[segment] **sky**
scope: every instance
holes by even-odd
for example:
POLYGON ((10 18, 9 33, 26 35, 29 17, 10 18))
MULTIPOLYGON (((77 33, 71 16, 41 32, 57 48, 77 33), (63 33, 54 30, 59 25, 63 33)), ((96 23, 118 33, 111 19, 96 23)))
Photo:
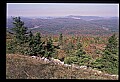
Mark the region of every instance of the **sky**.
POLYGON ((7 14, 6 12, 7 17, 10 16, 22 16, 26 17, 47 16, 66 16, 70 15, 85 16, 97 16, 108 17, 112 17, 116 16, 119 17, 119 4, 115 4, 103 3, 99 4, 101 3, 8 3, 6 4, 7 8, 7 14))

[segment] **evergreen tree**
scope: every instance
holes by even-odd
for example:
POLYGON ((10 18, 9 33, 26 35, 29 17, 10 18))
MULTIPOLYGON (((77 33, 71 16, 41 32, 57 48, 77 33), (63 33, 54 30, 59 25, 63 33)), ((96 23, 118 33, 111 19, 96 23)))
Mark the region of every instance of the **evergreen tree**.
POLYGON ((77 56, 80 57, 84 57, 86 53, 86 52, 81 49, 78 49, 76 53, 77 56))
POLYGON ((28 32, 27 34, 27 29, 24 25, 24 22, 22 22, 20 17, 17 17, 13 18, 14 23, 13 21, 14 26, 15 27, 11 29, 13 30, 15 36, 13 40, 12 42, 11 40, 11 46, 9 43, 7 46, 7 51, 10 52, 15 53, 15 52, 23 54, 34 55, 39 55, 37 54, 41 55, 44 55, 45 51, 44 52, 44 47, 43 46, 44 42, 41 41, 41 37, 40 33, 36 33, 35 37, 30 30, 29 34, 28 32))
POLYGON ((44 55, 45 52, 43 46, 44 42, 41 41, 41 37, 40 33, 36 33, 36 35, 34 39, 35 48, 34 46, 36 54, 43 55, 44 55))
POLYGON ((28 43, 27 41, 28 45, 28 46, 25 52, 25 54, 32 55, 36 54, 35 53, 34 48, 34 36, 30 30, 28 37, 28 43))
POLYGON ((82 45, 78 39, 76 46, 77 48, 77 53, 76 51, 77 56, 81 57, 83 55, 87 53, 84 51, 83 51, 82 45))
POLYGON ((27 35, 27 29, 24 25, 24 22, 22 22, 20 17, 13 17, 13 24, 14 26, 11 30, 13 31, 14 37, 10 43, 11 45, 6 46, 8 47, 8 46, 10 47, 6 49, 8 49, 8 51, 13 52, 14 50, 14 53, 20 53, 24 54, 24 51, 26 44, 25 44, 27 40, 26 33, 27 35))
POLYGON ((77 41, 76 47, 78 48, 76 49, 82 49, 82 43, 81 45, 80 41, 77 41))
POLYGON ((28 39, 29 39, 28 42, 28 48, 26 54, 33 55, 38 55, 43 56, 44 55, 44 51, 43 46, 44 42, 41 41, 41 37, 40 33, 36 33, 35 37, 30 30, 30 33, 28 39))
POLYGON ((108 42, 106 47, 104 51, 104 53, 102 57, 103 58, 100 58, 96 59, 96 61, 92 63, 94 67, 95 67, 102 70, 107 72, 110 73, 114 74, 118 74, 118 61, 119 63, 118 56, 118 40, 115 34, 113 34, 108 40, 108 42))
POLYGON ((50 40, 48 40, 46 45, 45 56, 49 58, 53 56, 54 54, 55 49, 53 43, 52 39, 51 38, 50 36, 49 39, 50 40))
POLYGON ((26 41, 27 27, 24 26, 24 22, 22 22, 20 17, 14 17, 13 19, 14 23, 13 21, 14 28, 12 28, 13 33, 14 32, 16 40, 18 41, 16 42, 21 44, 25 42, 26 41))
POLYGON ((115 34, 113 34, 108 40, 107 47, 106 45, 106 50, 107 50, 112 53, 114 54, 118 53, 118 40, 115 34))
POLYGON ((118 56, 118 40, 115 34, 113 34, 108 40, 108 42, 104 52, 103 59, 106 59, 106 63, 108 63, 107 67, 105 68, 109 70, 106 70, 111 73, 116 73, 117 75, 118 71, 118 61, 119 63, 118 56))
POLYGON ((77 61, 79 65, 83 65, 90 66, 88 65, 92 62, 90 62, 91 58, 90 56, 86 54, 86 53, 83 49, 83 47, 79 40, 79 38, 76 45, 77 49, 76 56, 78 57, 78 61, 77 61))
POLYGON ((63 37, 62 33, 60 33, 59 38, 59 45, 63 45, 63 37))
POLYGON ((70 42, 64 45, 64 49, 67 54, 69 55, 73 55, 74 49, 75 48, 73 43, 72 42, 71 40, 70 42))

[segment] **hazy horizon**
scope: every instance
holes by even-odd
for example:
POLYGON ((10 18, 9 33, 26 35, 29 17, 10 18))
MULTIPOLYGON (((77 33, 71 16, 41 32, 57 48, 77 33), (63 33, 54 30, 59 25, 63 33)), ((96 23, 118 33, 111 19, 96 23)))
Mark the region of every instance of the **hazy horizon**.
MULTIPOLYGON (((28 17, 33 18, 46 17, 61 17, 72 16, 70 15, 58 16, 22 16, 18 15, 16 16, 7 16, 7 18, 14 17, 25 17, 30 18, 28 17)), ((117 16, 94 16, 97 17, 103 17, 108 18, 113 17, 117 17, 120 18, 117 16)), ((85 16, 83 15, 71 15, 74 16, 85 16)), ((92 15, 87 15, 90 16, 92 15)))
POLYGON ((7 17, 14 16, 30 17, 37 17, 41 16, 41 17, 45 16, 56 17, 67 16, 71 15, 80 16, 92 16, 107 17, 119 17, 119 4, 113 4, 97 3, 93 3, 95 4, 89 3, 7 3, 7 15, 6 15, 7 17))

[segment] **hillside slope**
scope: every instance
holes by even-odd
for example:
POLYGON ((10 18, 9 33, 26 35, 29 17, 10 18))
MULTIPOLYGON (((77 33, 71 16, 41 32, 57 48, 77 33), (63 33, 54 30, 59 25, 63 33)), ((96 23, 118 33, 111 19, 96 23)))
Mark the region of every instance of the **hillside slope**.
POLYGON ((62 66, 60 65, 56 65, 52 63, 45 63, 44 61, 31 58, 30 56, 19 55, 11 54, 7 54, 6 57, 6 79, 92 79, 96 80, 95 79, 99 80, 103 79, 112 80, 116 80, 119 78, 115 76, 110 76, 109 74, 105 74, 105 73, 98 74, 93 71, 92 71, 89 69, 77 69, 69 67, 62 66))

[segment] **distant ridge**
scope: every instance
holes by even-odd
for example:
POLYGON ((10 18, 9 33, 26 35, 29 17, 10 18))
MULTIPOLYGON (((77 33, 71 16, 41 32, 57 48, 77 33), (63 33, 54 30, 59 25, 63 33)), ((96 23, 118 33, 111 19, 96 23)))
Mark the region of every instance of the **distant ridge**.
MULTIPOLYGON (((107 17, 91 16, 80 16, 68 15, 70 16, 52 17, 49 16, 48 18, 47 16, 43 17, 33 18, 35 17, 21 17, 22 21, 24 22, 26 27, 28 27, 28 29, 33 31, 34 32, 40 32, 44 34, 56 34, 61 33, 70 35, 68 34, 94 34, 92 35, 101 34, 109 34, 114 32, 118 32, 119 30, 119 18, 117 17, 107 17), (108 29, 110 30, 105 30, 108 29)), ((8 18, 7 21, 7 25, 5 25, 9 28, 12 28, 13 27, 12 20, 13 22, 12 18, 8 18)))

